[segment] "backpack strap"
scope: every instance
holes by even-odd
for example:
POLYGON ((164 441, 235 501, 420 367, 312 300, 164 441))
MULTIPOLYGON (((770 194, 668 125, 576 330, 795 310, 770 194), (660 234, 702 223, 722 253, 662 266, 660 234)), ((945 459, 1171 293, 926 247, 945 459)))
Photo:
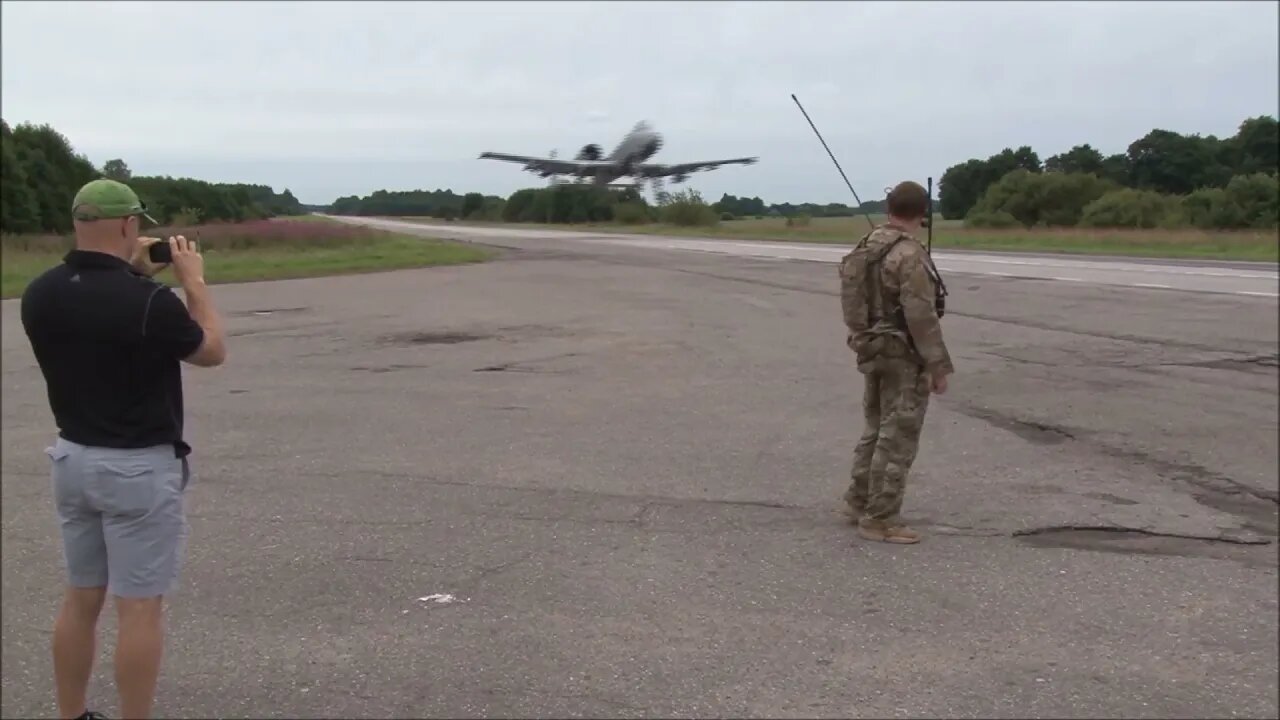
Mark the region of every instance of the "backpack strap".
POLYGON ((877 264, 882 261, 893 248, 898 244, 909 237, 907 234, 900 234, 895 240, 887 245, 869 264, 877 264))
MULTIPOLYGON (((898 237, 867 262, 867 280, 869 285, 874 275, 875 281, 874 294, 877 299, 881 297, 879 277, 877 267, 887 256, 890 251, 909 236, 901 232, 898 237)), ((873 313, 874 301, 871 293, 867 295, 867 321, 868 327, 874 326, 878 319, 873 313)))

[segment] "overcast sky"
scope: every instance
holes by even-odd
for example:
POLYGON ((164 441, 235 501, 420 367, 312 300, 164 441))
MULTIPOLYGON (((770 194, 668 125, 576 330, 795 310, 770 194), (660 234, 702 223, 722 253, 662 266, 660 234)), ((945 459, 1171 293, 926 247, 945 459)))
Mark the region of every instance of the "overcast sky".
POLYGON ((666 136, 659 163, 758 155, 760 163, 696 174, 689 183, 713 201, 723 193, 761 197, 767 202, 848 202, 848 191, 789 94, 798 94, 865 202, 901 179, 938 178, 949 165, 1027 143, 1043 158, 1087 141, 1105 153, 1119 152, 1154 127, 1229 137, 1244 117, 1280 113, 1276 2, 994 2, 421 3, 265 2, 4 2, 2 22, 2 116, 10 123, 51 123, 96 164, 122 156, 135 172, 270 184, 313 204, 380 189, 446 188, 501 194, 547 182, 510 164, 476 158, 483 151, 571 156, 591 141, 609 151, 635 122, 645 118, 666 136))

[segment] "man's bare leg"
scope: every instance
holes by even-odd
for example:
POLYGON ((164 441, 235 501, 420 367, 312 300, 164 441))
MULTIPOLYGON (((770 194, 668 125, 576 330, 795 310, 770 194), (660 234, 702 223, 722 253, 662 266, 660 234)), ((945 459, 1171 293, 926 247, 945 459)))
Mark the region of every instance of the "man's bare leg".
POLYGON ((87 691, 96 654, 96 633, 97 621, 105 599, 106 587, 84 588, 68 587, 55 622, 52 643, 56 692, 60 718, 75 718, 81 716, 87 709, 87 691))
POLYGON ((162 597, 140 599, 117 597, 119 635, 115 660, 115 677, 121 702, 120 711, 123 718, 142 719, 150 717, 155 695, 163 651, 163 620, 162 597))

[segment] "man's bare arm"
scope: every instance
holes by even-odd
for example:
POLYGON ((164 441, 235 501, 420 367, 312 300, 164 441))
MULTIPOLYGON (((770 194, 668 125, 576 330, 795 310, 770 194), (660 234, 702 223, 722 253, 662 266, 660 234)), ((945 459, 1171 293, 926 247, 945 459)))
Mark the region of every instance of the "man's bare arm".
POLYGON ((226 359, 225 338, 221 319, 213 305, 207 285, 202 280, 183 284, 189 311, 192 317, 204 331, 204 339, 198 349, 183 361, 202 367, 211 367, 221 365, 226 359))
POLYGON ((170 239, 173 255, 173 266, 175 274, 182 286, 186 296, 189 314, 204 331, 204 338, 198 349, 183 360, 189 363, 203 367, 210 367, 222 364, 226 358, 225 338, 221 319, 213 305, 211 295, 204 279, 203 260, 196 247, 182 236, 170 239))

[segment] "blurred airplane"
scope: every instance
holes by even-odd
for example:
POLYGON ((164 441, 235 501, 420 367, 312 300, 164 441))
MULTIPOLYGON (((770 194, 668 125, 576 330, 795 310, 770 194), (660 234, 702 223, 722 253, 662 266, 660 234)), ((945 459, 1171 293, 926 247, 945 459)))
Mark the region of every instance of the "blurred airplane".
POLYGON ((664 177, 677 184, 685 181, 690 173, 713 169, 722 165, 735 164, 752 165, 758 160, 754 157, 672 164, 646 163, 663 145, 663 137, 642 120, 627 134, 608 157, 602 158, 600 145, 590 144, 583 147, 574 160, 558 160, 554 156, 544 158, 485 152, 480 155, 480 159, 493 159, 524 164, 524 170, 533 172, 544 178, 560 175, 572 176, 585 180, 590 179, 595 185, 608 185, 621 177, 635 177, 638 185, 645 180, 653 180, 656 187, 664 177))

